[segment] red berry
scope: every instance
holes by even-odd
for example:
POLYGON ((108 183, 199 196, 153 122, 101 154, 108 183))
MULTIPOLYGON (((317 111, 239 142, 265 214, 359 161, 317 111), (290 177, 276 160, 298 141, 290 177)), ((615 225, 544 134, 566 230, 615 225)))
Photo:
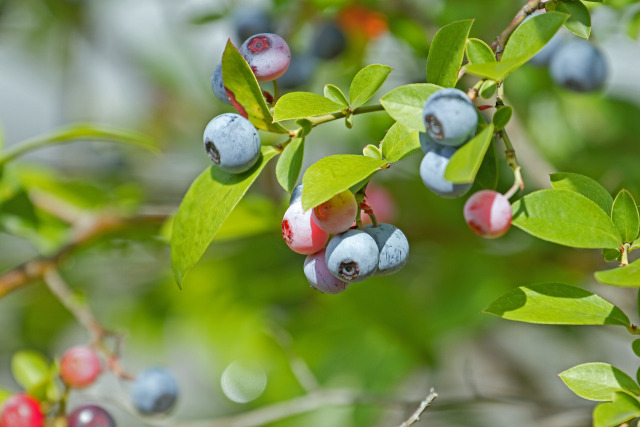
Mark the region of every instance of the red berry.
POLYGON ((67 418, 68 427, 115 427, 116 425, 112 416, 104 409, 96 405, 85 405, 74 410, 67 418))
POLYGON ((357 214, 358 206, 354 195, 349 190, 345 190, 323 203, 314 208, 312 217, 317 225, 326 232, 332 234, 342 233, 350 228, 357 214))
POLYGON ((0 427, 42 427, 44 424, 44 417, 38 402, 31 397, 25 394, 15 394, 5 401, 0 414, 0 427))
POLYGON ((463 212, 465 220, 471 229, 477 234, 483 237, 490 238, 496 238, 501 236, 506 233, 510 226, 512 218, 512 213, 511 206, 507 198, 495 191, 489 190, 482 190, 469 197, 465 204, 463 212))
POLYGON ((94 350, 88 347, 82 346, 77 346, 68 350, 62 357, 60 363, 60 376, 63 381, 71 387, 78 388, 83 388, 93 383, 100 373, 101 369, 100 361, 94 350))
POLYGON ((284 215, 282 223, 282 234, 288 246, 295 252, 306 255, 315 253, 322 249, 328 240, 329 234, 318 227, 318 226, 312 218, 312 210, 303 211, 300 199, 289 206, 284 215))

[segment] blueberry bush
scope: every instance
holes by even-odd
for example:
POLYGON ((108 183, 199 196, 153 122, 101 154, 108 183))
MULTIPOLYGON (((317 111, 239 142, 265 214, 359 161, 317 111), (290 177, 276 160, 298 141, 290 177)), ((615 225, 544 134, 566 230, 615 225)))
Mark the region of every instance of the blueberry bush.
POLYGON ((2 115, 19 110, 0 109, 0 120, 11 142, 0 146, 0 314, 7 328, 0 341, 0 427, 155 425, 199 426, 318 425, 593 425, 598 427, 638 425, 640 419, 639 310, 640 264, 630 253, 640 247, 638 136, 640 85, 624 68, 639 66, 640 2, 628 0, 431 1, 369 2, 275 1, 264 9, 239 5, 169 6, 150 1, 136 16, 174 28, 169 38, 137 44, 101 25, 110 7, 89 1, 0 1, 0 39, 54 65, 64 80, 62 92, 76 112, 64 112, 64 127, 16 143, 2 115), (147 103, 136 113, 134 84, 122 92, 129 112, 107 125, 92 110, 92 95, 83 42, 108 58, 110 37, 148 84, 147 103), (206 33, 207 55, 186 34, 206 33), (60 54, 45 60, 40 41, 60 54), (167 43, 174 44, 175 58, 164 57, 167 43))

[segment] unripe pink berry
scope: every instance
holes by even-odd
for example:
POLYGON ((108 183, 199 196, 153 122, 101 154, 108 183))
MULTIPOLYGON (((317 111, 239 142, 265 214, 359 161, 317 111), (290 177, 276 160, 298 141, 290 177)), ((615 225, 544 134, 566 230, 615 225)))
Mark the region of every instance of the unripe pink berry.
MULTIPOLYGON (((396 216, 395 202, 390 192, 383 187, 374 184, 370 182, 366 189, 366 196, 364 201, 371 209, 375 215, 378 222, 383 223, 393 223, 396 216)), ((363 225, 367 225, 372 223, 371 218, 364 211, 361 217, 363 225)))
POLYGON ((100 361, 94 350, 88 347, 82 346, 76 346, 66 351, 62 357, 60 363, 60 377, 68 386, 76 388, 83 388, 93 383, 101 372, 101 366, 100 361))
POLYGON ((322 250, 314 254, 308 255, 304 263, 304 272, 310 285, 318 291, 329 294, 337 294, 346 290, 349 285, 350 284, 333 276, 327 268, 325 258, 326 249, 324 247, 322 250))
POLYGON ((321 250, 328 240, 329 234, 318 227, 318 226, 312 218, 312 210, 303 211, 301 201, 299 200, 289 206, 283 217, 282 226, 282 234, 285 241, 292 250, 298 253, 307 255, 315 253, 321 250))
POLYGON ((508 199, 498 192, 491 190, 481 190, 471 196, 465 203, 463 212, 466 222, 473 231, 480 236, 487 238, 496 238, 501 236, 506 233, 510 226, 512 218, 512 210, 508 199))
POLYGON ((312 216, 317 225, 326 232, 332 234, 338 234, 343 232, 350 228, 357 215, 358 205, 354 195, 349 190, 345 190, 323 203, 314 208, 312 216))
POLYGON ((38 402, 29 395, 20 393, 12 396, 5 401, 0 412, 0 427, 42 427, 44 424, 44 417, 38 402))

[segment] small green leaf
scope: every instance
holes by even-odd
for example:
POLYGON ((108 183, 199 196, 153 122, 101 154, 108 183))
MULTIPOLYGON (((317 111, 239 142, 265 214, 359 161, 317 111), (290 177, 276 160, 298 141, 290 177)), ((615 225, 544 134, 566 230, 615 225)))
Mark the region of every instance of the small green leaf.
POLYGON ((0 407, 2 407, 4 401, 9 398, 13 394, 11 391, 4 389, 0 388, 0 407))
POLYGON ((305 211, 318 205, 328 200, 335 195, 361 182, 380 169, 388 166, 388 161, 357 155, 346 155, 334 155, 323 158, 308 168, 303 177, 303 183, 302 206, 305 211))
POLYGON ((501 130, 507 125, 511 118, 513 111, 512 106, 500 106, 496 111, 492 119, 493 124, 496 130, 501 130))
POLYGON ((363 148, 363 154, 364 156, 376 159, 382 159, 382 154, 380 150, 377 146, 370 144, 369 144, 363 148))
POLYGON ((608 285, 624 287, 640 287, 640 258, 626 266, 622 266, 612 269, 596 272, 594 275, 597 280, 602 283, 608 285))
POLYGON ((296 124, 302 129, 300 134, 298 135, 302 137, 303 137, 307 135, 312 131, 313 125, 311 121, 305 118, 301 118, 301 119, 296 120, 296 124))
POLYGON ((614 392, 618 390, 627 390, 636 394, 640 393, 640 389, 633 379, 620 370, 606 363, 585 363, 569 369, 559 374, 564 383, 577 395, 585 399, 597 401, 607 401, 611 400, 614 392))
POLYGON ((470 63, 477 64, 488 63, 492 63, 496 62, 495 54, 491 48, 482 40, 474 38, 467 39, 466 51, 467 57, 470 63))
POLYGON ((278 152, 271 147, 262 147, 262 157, 252 169, 242 174, 232 175, 212 166, 201 174, 192 184, 181 203, 174 221, 171 242, 171 260, 176 281, 180 284, 186 273, 197 263, 224 221, 242 198, 248 189, 266 165, 278 152))
POLYGON ((632 349, 635 355, 639 357, 640 357, 640 339, 637 339, 633 341, 632 345, 632 349))
POLYGON ((223 53, 222 60, 222 69, 224 85, 230 100, 240 115, 248 119, 256 128, 270 132, 279 133, 288 133, 287 129, 277 123, 273 123, 273 118, 263 96, 262 91, 257 81, 253 72, 247 62, 229 40, 223 53))
POLYGON ((629 326, 630 322, 628 318, 619 308, 602 298, 592 293, 577 287, 558 283, 545 283, 518 287, 494 301, 485 311, 505 319, 529 323, 564 325, 612 325, 629 326))
POLYGON ((464 55, 466 43, 473 21, 474 20, 464 20, 453 22, 444 26, 436 33, 431 44, 427 61, 427 82, 439 85, 443 87, 454 87, 457 81, 460 68, 464 59, 464 55))
POLYGON ((49 376, 49 366, 45 356, 38 352, 23 350, 15 353, 11 362, 11 367, 14 378, 19 385, 26 390, 28 390, 47 380, 49 376))
POLYGON ((636 249, 640 247, 640 238, 637 238, 632 244, 629 250, 631 251, 632 250, 636 249))
POLYGON ((297 182, 301 170, 304 153, 304 137, 299 137, 293 139, 285 148, 278 160, 276 167, 276 178, 285 191, 291 193, 297 182))
POLYGON ((561 1, 556 4, 556 11, 569 14, 570 16, 564 24, 566 28, 575 34, 583 38, 588 39, 590 35, 591 27, 591 18, 590 13, 586 6, 580 0, 572 0, 570 1, 561 1))
POLYGON ((331 84, 327 84, 324 88, 324 96, 330 100, 340 105, 345 109, 349 109, 349 104, 343 92, 336 86, 331 84))
POLYGON ((607 400, 612 399, 612 402, 604 402, 599 404, 594 408, 593 415, 593 427, 617 427, 634 418, 640 416, 640 401, 637 397, 630 393, 625 391, 615 391, 607 400))
POLYGON ((490 124, 471 140, 461 147, 453 154, 445 171, 445 179, 455 183, 472 183, 481 165, 485 154, 493 138, 493 134, 494 126, 490 124))
POLYGON ((426 130, 422 114, 425 103, 429 96, 443 87, 431 84, 418 83, 416 84, 410 84, 398 87, 392 90, 386 94, 380 99, 381 103, 387 112, 392 118, 410 129, 425 132, 426 130))
POLYGON ((372 64, 364 68, 358 72, 351 83, 349 93, 350 105, 353 110, 366 102, 378 91, 385 81, 387 77, 392 70, 389 66, 377 64, 372 64))
POLYGON ((552 188, 560 190, 560 189, 573 191, 583 195, 593 201, 601 207, 605 213, 610 214, 613 203, 613 199, 609 192, 596 181, 586 176, 573 173, 555 173, 550 175, 551 184, 552 188))
POLYGON ((419 132, 416 130, 412 130, 397 121, 387 132, 381 144, 381 149, 383 157, 390 162, 396 162, 416 152, 420 151, 419 132))
POLYGON ((549 189, 534 192, 513 203, 512 208, 514 216, 512 223, 526 232, 541 239, 567 246, 579 248, 605 248, 618 249, 621 244, 621 239, 618 231, 609 216, 595 203, 581 194, 572 191, 549 189))
POLYGON ((613 203, 611 214, 611 218, 621 234, 622 241, 626 243, 631 243, 637 238, 640 231, 640 219, 635 201, 632 196, 627 190, 623 189, 617 195, 613 203))
POLYGON ((479 94, 482 98, 487 99, 491 98, 495 93, 497 88, 497 84, 495 81, 491 80, 486 80, 482 85, 479 91, 479 94))
POLYGON ((616 260, 620 261, 622 253, 621 254, 620 250, 614 249, 603 249, 603 258, 606 262, 610 262, 616 260))
POLYGON ((341 111, 345 108, 342 105, 320 95, 307 92, 293 92, 283 95, 276 104, 274 112, 274 119, 275 121, 323 115, 341 111))

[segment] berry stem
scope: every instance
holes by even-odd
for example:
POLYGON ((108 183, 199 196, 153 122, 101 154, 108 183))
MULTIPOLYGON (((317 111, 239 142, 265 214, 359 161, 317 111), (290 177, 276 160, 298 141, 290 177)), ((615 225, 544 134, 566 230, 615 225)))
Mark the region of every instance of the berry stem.
POLYGON ((506 44, 513 33, 519 25, 523 22, 526 17, 544 6, 543 0, 528 0, 524 6, 520 9, 507 27, 502 31, 491 45, 490 47, 494 50, 495 54, 496 60, 500 60, 506 44))
POLYGON ((525 185, 521 174, 521 168, 517 160, 515 150, 507 134, 506 130, 503 129, 496 134, 503 140, 506 149, 505 153, 507 161, 509 165, 513 170, 514 174, 514 183, 512 186, 504 195, 507 199, 511 198, 518 190, 523 190, 525 185))
POLYGON ((273 101, 274 106, 275 104, 278 100, 280 95, 279 92, 279 87, 277 81, 277 79, 275 79, 274 78, 273 83, 274 88, 273 101))

